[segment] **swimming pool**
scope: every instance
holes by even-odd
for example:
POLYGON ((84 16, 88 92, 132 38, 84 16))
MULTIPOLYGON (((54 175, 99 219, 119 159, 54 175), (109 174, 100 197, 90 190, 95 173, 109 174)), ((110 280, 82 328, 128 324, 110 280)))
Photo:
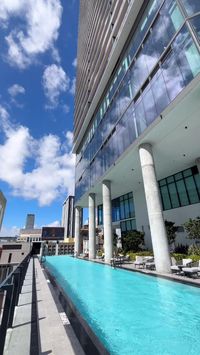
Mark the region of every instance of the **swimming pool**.
POLYGON ((94 332, 111 354, 142 355, 146 354, 155 355, 200 355, 200 289, 190 286, 166 280, 128 271, 81 260, 66 256, 46 257, 46 266, 62 287, 94 332))

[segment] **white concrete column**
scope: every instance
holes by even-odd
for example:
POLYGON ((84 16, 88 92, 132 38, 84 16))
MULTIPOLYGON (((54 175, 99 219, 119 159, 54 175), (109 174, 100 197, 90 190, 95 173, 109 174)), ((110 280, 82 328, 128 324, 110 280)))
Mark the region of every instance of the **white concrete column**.
POLYGON ((153 248, 156 270, 161 273, 170 273, 171 271, 170 267, 171 265, 167 235, 164 221, 163 216, 162 207, 158 184, 157 182, 155 169, 152 150, 151 144, 142 144, 139 148, 139 153, 141 165, 147 208, 149 220, 153 248))
POLYGON ((77 255, 81 254, 80 253, 80 243, 81 245, 80 236, 81 219, 81 207, 77 206, 75 208, 75 244, 74 253, 77 255))
POLYGON ((89 196, 89 235, 89 259, 93 259, 96 258, 96 231, 95 220, 96 222, 95 213, 95 195, 94 193, 90 193, 89 196))
POLYGON ((58 242, 56 242, 55 255, 58 256, 59 245, 58 242))
POLYGON ((104 180, 102 184, 103 204, 103 214, 104 234, 104 241, 105 261, 106 263, 110 263, 110 260, 113 256, 113 243, 112 222, 112 215, 111 194, 111 185, 110 181, 109 181, 104 180))
POLYGON ((200 157, 195 160, 197 161, 195 161, 198 169, 199 175, 200 173, 200 157))

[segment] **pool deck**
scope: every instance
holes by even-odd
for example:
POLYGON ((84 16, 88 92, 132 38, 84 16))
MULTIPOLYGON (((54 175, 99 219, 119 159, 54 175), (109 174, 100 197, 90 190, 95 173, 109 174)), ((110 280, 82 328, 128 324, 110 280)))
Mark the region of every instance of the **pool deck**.
MULTIPOLYGON (((120 265, 117 265, 116 268, 122 269, 134 272, 138 272, 143 274, 150 275, 155 277, 159 277, 163 278, 182 283, 187 284, 198 287, 200 287, 200 278, 190 278, 182 275, 172 274, 159 273, 154 270, 150 270, 142 268, 136 268, 133 262, 127 262, 120 265)), ((104 261, 103 261, 100 259, 92 259, 91 261, 105 265, 104 261)), ((84 260, 89 260, 86 258, 80 258, 84 260)), ((106 264, 109 265, 110 267, 110 264, 106 264)))
POLYGON ((85 354, 60 303, 50 282, 48 279, 37 258, 31 258, 28 267, 19 300, 18 305, 15 309, 15 314, 12 328, 10 328, 7 332, 6 342, 4 350, 4 355, 29 355, 46 354, 59 355, 83 355, 85 354))

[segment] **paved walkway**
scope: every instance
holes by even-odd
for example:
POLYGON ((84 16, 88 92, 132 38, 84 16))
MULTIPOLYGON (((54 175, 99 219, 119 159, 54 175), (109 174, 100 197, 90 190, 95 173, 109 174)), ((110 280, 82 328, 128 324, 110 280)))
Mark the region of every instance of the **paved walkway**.
POLYGON ((84 353, 63 310, 56 297, 48 279, 46 279, 37 257, 33 260, 32 258, 29 264, 17 307, 16 306, 13 327, 14 328, 8 330, 7 335, 4 355, 33 355, 46 355, 50 354, 55 355, 84 355, 84 353), (33 271, 35 267, 35 278, 33 271), (39 332, 39 340, 37 335, 39 332))

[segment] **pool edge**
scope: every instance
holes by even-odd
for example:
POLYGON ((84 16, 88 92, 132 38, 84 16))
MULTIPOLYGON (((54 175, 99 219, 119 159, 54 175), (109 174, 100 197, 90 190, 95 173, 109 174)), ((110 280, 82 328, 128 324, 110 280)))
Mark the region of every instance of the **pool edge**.
POLYGON ((84 351, 86 355, 109 355, 109 352, 96 335, 88 324, 84 319, 72 301, 63 289, 57 282, 55 278, 51 273, 45 265, 44 272, 47 274, 50 281, 54 288, 56 288, 59 293, 58 296, 60 302, 63 308, 66 313, 72 327, 84 351))

